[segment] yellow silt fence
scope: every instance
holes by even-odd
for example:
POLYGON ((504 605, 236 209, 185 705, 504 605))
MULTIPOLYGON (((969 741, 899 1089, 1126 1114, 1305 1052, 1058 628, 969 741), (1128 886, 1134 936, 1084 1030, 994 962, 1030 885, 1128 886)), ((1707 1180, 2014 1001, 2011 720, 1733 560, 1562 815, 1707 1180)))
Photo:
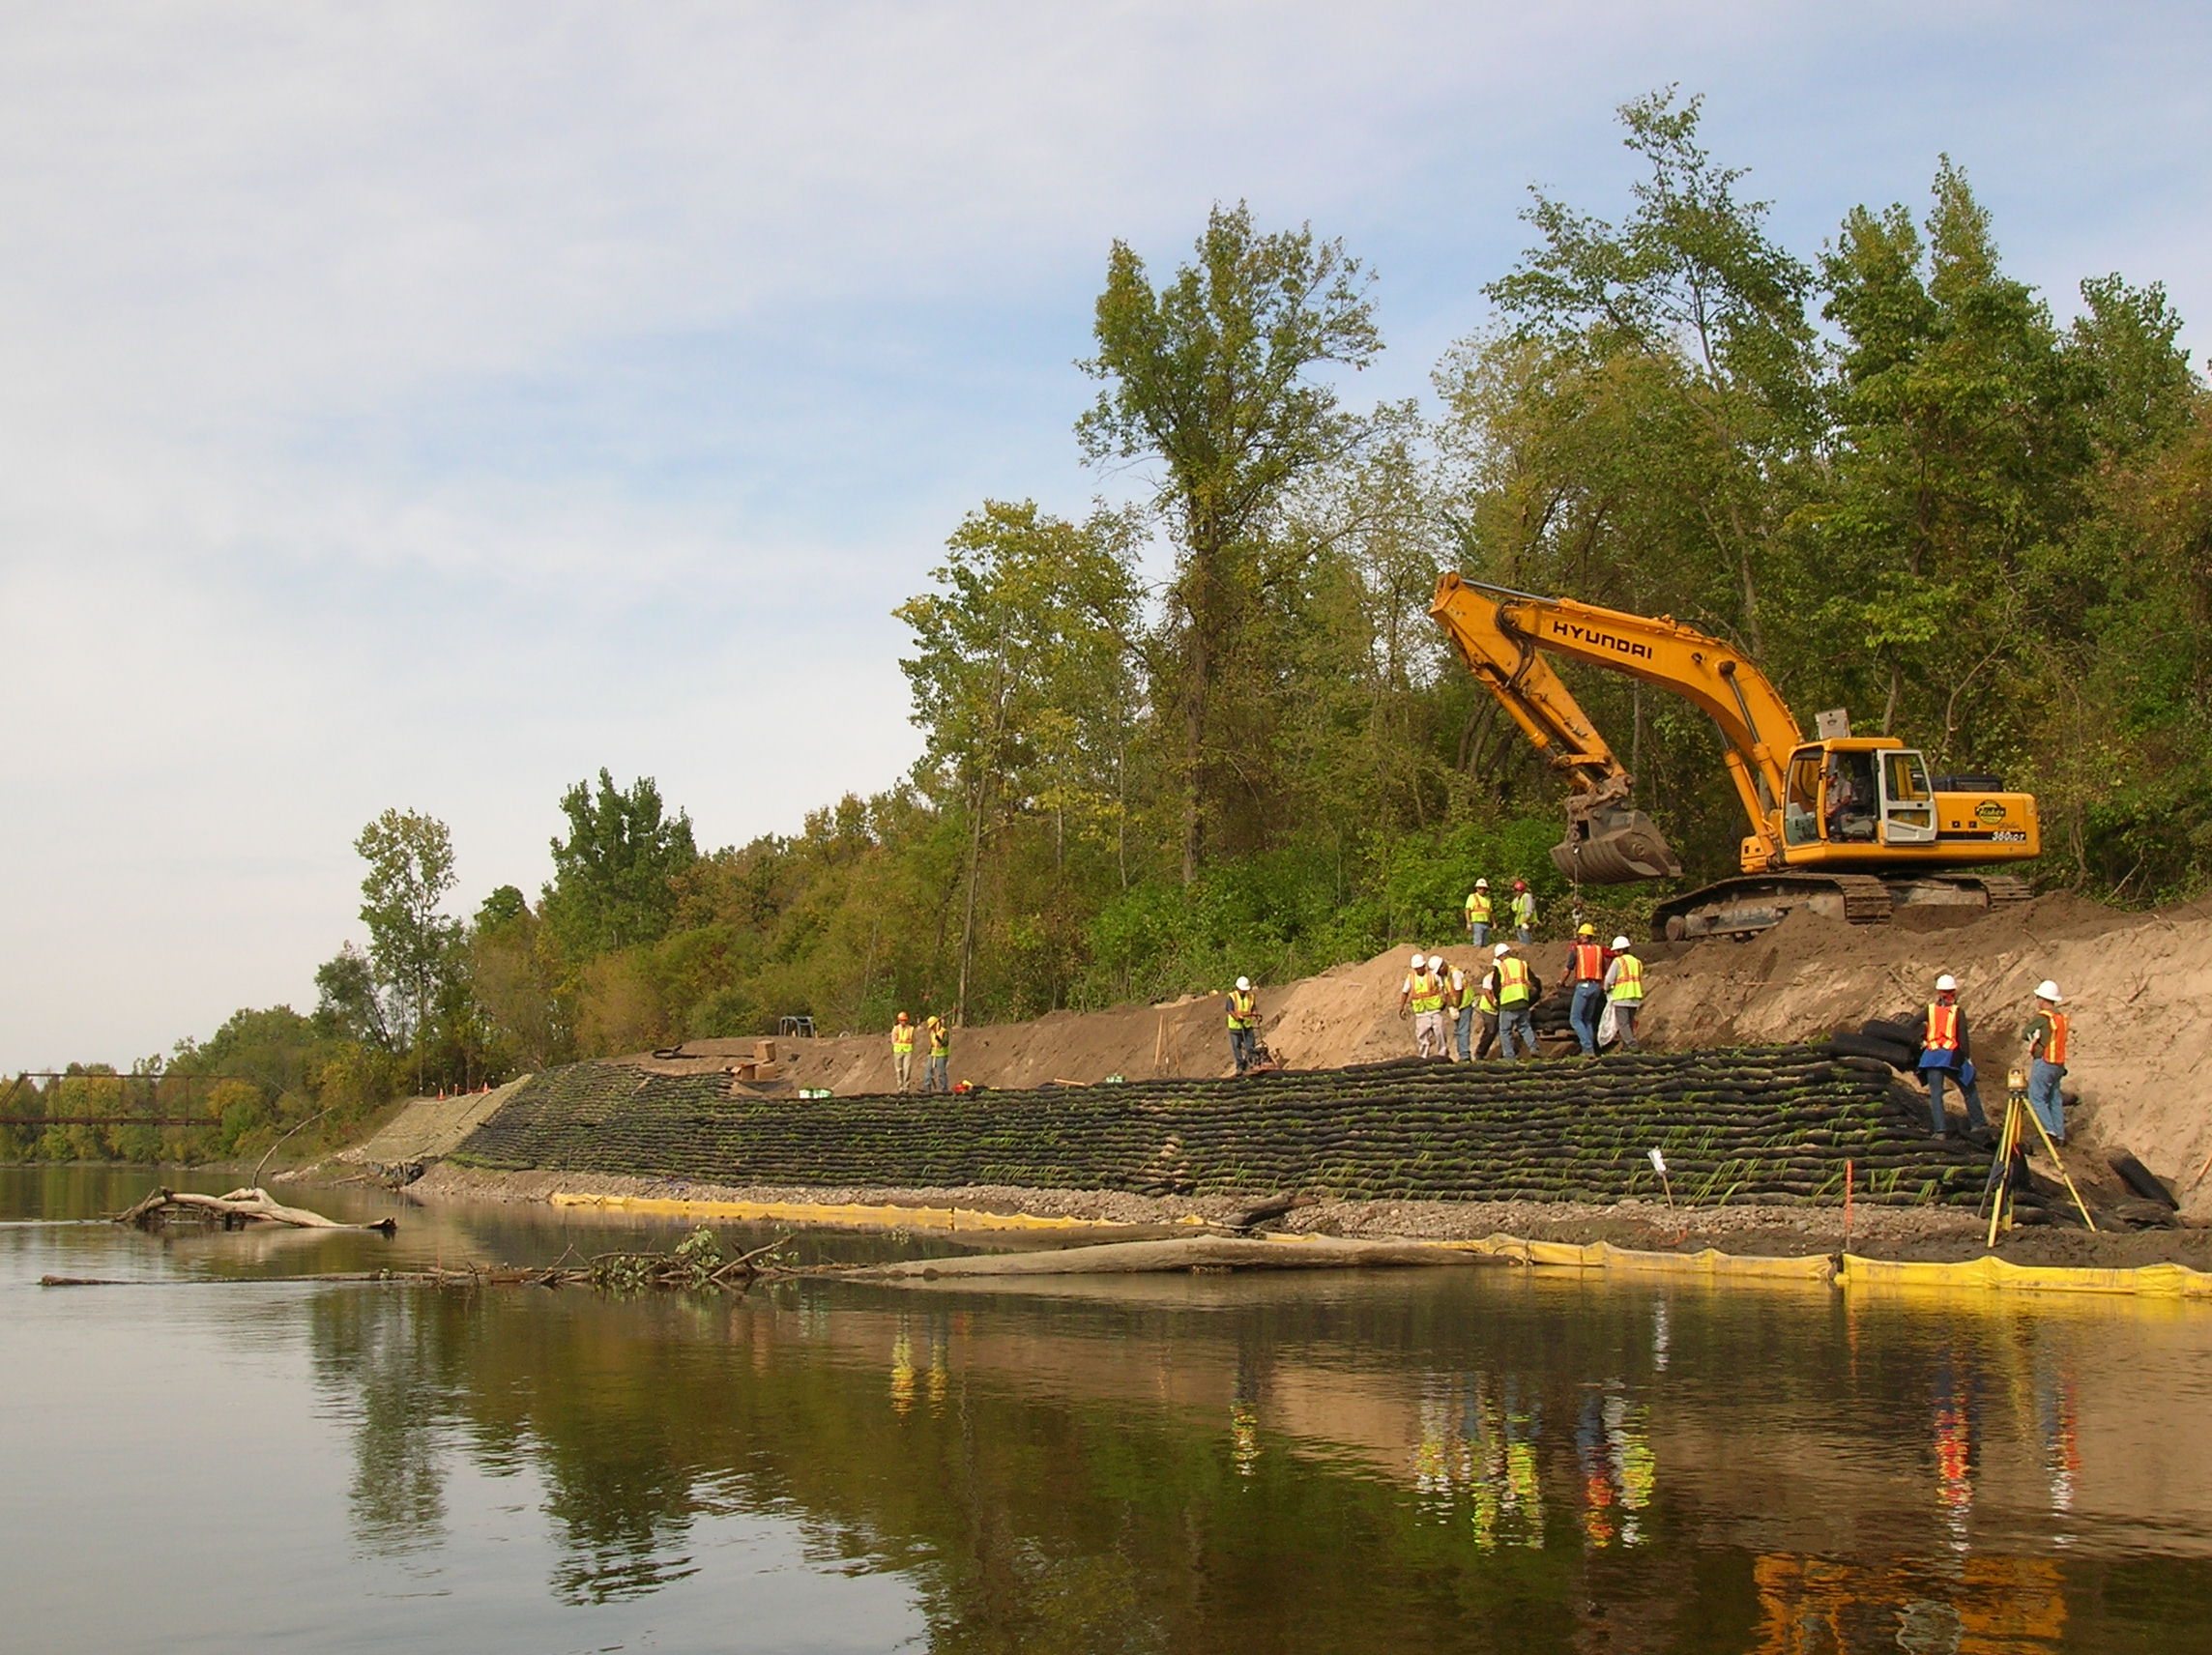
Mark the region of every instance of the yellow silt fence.
MULTIPOLYGON (((1531 1239, 1499 1234, 1477 1239, 1441 1240, 1433 1245, 1505 1258, 1541 1269, 1682 1281, 1833 1284, 1848 1292, 1911 1293, 1924 1292, 2093 1294, 2212 1304, 2212 1273, 2169 1263, 2124 1268, 2019 1265, 1991 1255, 1960 1262, 1895 1262, 1850 1254, 1782 1257, 1727 1254, 1712 1248, 1687 1254, 1625 1249, 1601 1240, 1584 1243, 1531 1239)), ((937 1232, 1060 1232, 1127 1230, 1127 1224, 1096 1219, 942 1206, 665 1198, 560 1192, 548 1197, 554 1206, 725 1222, 783 1223, 856 1230, 937 1232)), ((1269 1233, 1266 1238, 1287 1246, 1313 1238, 1297 1234, 1269 1233)), ((1190 1214, 1175 1221, 1179 1227, 1204 1228, 1206 1220, 1190 1214)))

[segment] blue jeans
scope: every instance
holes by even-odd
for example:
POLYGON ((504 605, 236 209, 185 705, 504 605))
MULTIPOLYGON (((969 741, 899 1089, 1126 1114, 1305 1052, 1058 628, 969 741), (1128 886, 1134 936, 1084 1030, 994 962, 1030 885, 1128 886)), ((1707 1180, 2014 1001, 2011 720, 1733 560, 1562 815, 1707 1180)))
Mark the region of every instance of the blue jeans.
POLYGON ((2053 1064, 2039 1058, 2031 1060, 2027 1096, 2030 1106, 2054 1142, 2064 1143, 2063 1104, 2061 1083, 2066 1071, 2063 1065, 2053 1064))
POLYGON ((1488 922, 1476 922, 1470 925, 1470 945, 1478 949, 1488 946, 1491 927, 1488 922))
POLYGON ((1570 1008, 1569 1022, 1585 1057, 1598 1056, 1597 1030, 1604 995, 1601 984, 1590 980, 1575 984, 1570 1008))
POLYGON ((1475 1009, 1471 1001, 1458 1009, 1456 1020, 1456 1041, 1458 1060, 1462 1061, 1471 1061, 1471 1049, 1472 1031, 1475 1009))
POLYGON ((1532 927, 1524 925, 1517 927, 1517 938, 1520 944, 1526 947, 1533 943, 1532 927))
POLYGON ((924 1092, 950 1092, 948 1076, 948 1056, 932 1055, 927 1060, 924 1092))
POLYGON ((1506 1061, 1518 1061, 1513 1041, 1517 1031, 1525 1043, 1528 1055, 1531 1058, 1537 1057, 1537 1041, 1533 1031, 1530 1003, 1525 1002, 1512 1005, 1501 1005, 1499 1012, 1499 1037, 1500 1055, 1506 1061))
POLYGON ((1248 1028, 1232 1028, 1229 1032, 1233 1060, 1237 1074, 1245 1074, 1255 1060, 1257 1041, 1256 1030, 1248 1028))
MULTIPOLYGON (((1947 1080, 1957 1080, 1957 1076, 1947 1068, 1931 1066, 1920 1071, 1929 1092, 1933 1132, 1939 1137, 1947 1132, 1947 1118, 1945 1107, 1945 1085, 1947 1080)), ((1968 1131, 1984 1130, 1987 1124, 1976 1082, 1960 1082, 1960 1089, 1965 1103, 1968 1131)))

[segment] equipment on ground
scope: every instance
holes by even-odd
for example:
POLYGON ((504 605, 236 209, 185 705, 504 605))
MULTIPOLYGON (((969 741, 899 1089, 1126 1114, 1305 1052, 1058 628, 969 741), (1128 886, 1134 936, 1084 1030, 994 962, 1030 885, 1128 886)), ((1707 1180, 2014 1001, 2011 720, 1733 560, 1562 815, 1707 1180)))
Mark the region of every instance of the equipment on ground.
POLYGON ((1750 828, 1738 847, 1742 875, 1669 899, 1654 911, 1655 929, 1669 940, 1757 933, 1802 906, 1855 923, 1887 923, 1900 905, 2000 907, 2028 899, 2025 880, 1977 867, 2030 859, 2041 852, 2036 800, 1987 776, 1930 777, 1922 753, 1888 736, 1853 737, 1841 713, 1822 713, 1817 738, 1809 742, 1777 687, 1742 651, 1664 616, 1654 619, 1472 581, 1448 571, 1440 578, 1431 611, 1468 666, 1569 785, 1566 836, 1551 853, 1561 873, 1579 883, 1617 884, 1680 876, 1681 863, 1651 818, 1629 802, 1634 779, 1553 669, 1548 653, 1615 671, 1679 695, 1710 715, 1724 738, 1723 758, 1750 828))
POLYGON ((2055 1144, 2029 1103, 2024 1073, 2014 1069, 2008 1073, 2007 1104, 1985 1190, 1985 1202, 1994 1197, 1984 1248, 1994 1248, 2000 1227, 2009 1224, 2014 1197, 2027 1174, 2023 1145, 2025 1124, 2032 1124, 2089 1232, 2096 1233, 2097 1226, 2067 1169, 2055 1144))

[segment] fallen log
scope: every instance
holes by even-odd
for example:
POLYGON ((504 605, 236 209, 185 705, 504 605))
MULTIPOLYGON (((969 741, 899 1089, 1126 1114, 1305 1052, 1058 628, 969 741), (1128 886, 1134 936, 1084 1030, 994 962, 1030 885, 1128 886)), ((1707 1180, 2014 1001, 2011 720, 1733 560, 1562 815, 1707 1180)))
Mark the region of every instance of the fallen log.
POLYGON ((180 1209, 215 1215, 230 1229, 246 1223, 264 1222, 301 1229, 376 1232, 390 1236, 396 1230, 395 1220, 389 1217, 370 1224, 345 1224, 306 1209, 276 1203, 262 1188, 237 1189, 221 1197, 158 1188, 141 1201, 112 1218, 112 1222, 145 1230, 155 1227, 165 1214, 180 1209))
POLYGON ((1229 1270, 1502 1265, 1513 1262, 1504 1257, 1417 1242, 1365 1241, 1319 1235, 1289 1243, 1229 1236, 1203 1236, 1184 1239, 1108 1243, 1038 1252, 916 1261, 861 1267, 842 1272, 854 1279, 896 1281, 1229 1270))

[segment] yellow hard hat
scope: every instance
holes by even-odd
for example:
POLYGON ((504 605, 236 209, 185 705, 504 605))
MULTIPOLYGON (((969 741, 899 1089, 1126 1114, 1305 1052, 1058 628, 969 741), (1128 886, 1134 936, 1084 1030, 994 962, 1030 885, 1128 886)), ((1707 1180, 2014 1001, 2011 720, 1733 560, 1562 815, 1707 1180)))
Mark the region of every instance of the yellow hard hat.
POLYGON ((1592 937, 1596 935, 1596 929, 1593 924, 1586 922, 1579 927, 1578 936, 1592 937))

